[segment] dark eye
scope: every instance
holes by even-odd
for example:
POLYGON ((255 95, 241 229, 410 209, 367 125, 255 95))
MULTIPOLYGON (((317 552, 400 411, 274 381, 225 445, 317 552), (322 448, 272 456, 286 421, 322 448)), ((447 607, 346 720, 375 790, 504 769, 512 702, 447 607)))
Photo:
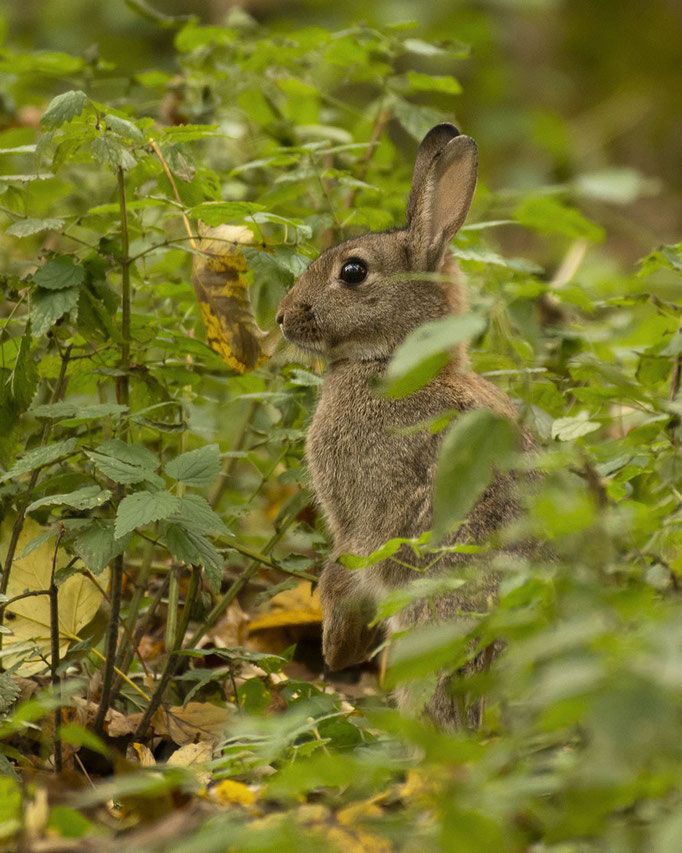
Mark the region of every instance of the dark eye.
POLYGON ((343 282, 350 285, 358 284, 365 280, 369 271, 364 261, 358 258, 350 258, 342 265, 340 273, 340 277, 343 282))

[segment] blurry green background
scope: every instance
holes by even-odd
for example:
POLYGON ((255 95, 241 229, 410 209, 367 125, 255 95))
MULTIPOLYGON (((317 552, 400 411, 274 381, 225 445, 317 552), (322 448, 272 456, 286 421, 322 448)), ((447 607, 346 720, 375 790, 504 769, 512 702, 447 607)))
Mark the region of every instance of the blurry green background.
MULTIPOLYGON (((608 204, 602 191, 596 193, 592 210, 585 204, 587 214, 607 227, 609 247, 627 266, 656 244, 678 240, 682 221, 682 74, 680 63, 682 4, 676 0, 600 0, 490 0, 478 2, 388 0, 331 2, 327 0, 253 0, 239 6, 256 19, 280 31, 310 25, 338 28, 363 21, 370 25, 418 20, 427 39, 458 39, 472 48, 468 58, 444 61, 443 73, 453 73, 464 87, 456 101, 455 121, 480 143, 482 182, 491 188, 521 189, 568 181, 574 176, 617 167, 622 170, 613 184, 617 205, 608 204), (641 195, 643 177, 648 191, 641 195)), ((129 74, 147 69, 174 71, 173 28, 163 29, 119 0, 28 0, 0 4, 8 25, 7 42, 33 50, 57 50, 112 62, 108 78, 98 81, 96 95, 107 102, 124 96, 129 74)), ((192 15, 204 23, 223 23, 235 6, 228 0, 165 0, 155 5, 163 16, 192 15)), ((26 106, 17 112, 0 75, 0 124, 4 127, 37 120, 26 106)), ((32 99, 43 110, 47 93, 42 80, 32 99)), ((533 238, 517 229, 505 239, 527 242, 533 238)), ((542 247, 507 245, 509 251, 542 252, 542 247)), ((443 104, 450 110, 453 98, 444 95, 443 104)), ((432 57, 428 59, 429 72, 437 73, 432 57)))

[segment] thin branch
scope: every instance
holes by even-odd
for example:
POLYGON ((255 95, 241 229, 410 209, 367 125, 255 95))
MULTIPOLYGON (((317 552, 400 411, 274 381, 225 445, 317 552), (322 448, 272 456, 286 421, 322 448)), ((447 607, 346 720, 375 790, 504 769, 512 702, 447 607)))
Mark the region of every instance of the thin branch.
MULTIPOLYGON (((55 578, 58 550, 65 532, 65 527, 62 522, 56 541, 53 556, 49 591, 50 607, 50 628, 51 656, 50 667, 52 684, 56 694, 60 692, 60 679, 58 671, 60 661, 59 654, 59 641, 60 637, 59 626, 58 589, 55 578)), ((62 710, 60 701, 53 711, 53 740, 55 760, 55 771, 60 774, 62 770, 62 746, 60 732, 62 710)))
MULTIPOLYGON (((181 197, 180 197, 174 177, 165 159, 157 142, 153 140, 149 144, 159 160, 170 183, 177 201, 180 205, 184 207, 181 197)), ((187 217, 183 212, 182 217, 192 248, 196 250, 197 246, 193 237, 191 225, 187 217)))

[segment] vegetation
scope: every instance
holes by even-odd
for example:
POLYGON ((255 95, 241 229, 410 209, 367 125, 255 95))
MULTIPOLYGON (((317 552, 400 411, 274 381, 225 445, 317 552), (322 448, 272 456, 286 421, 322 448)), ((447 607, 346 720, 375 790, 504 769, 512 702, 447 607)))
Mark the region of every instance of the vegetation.
MULTIPOLYGON (((410 393, 441 369, 455 340, 469 339, 474 367, 507 390, 543 446, 534 464, 544 474, 520 532, 548 540, 557 559, 511 560, 489 550, 503 577, 498 601, 464 634, 456 622, 408 634, 393 651, 347 676, 322 678, 315 582, 329 543, 302 462, 304 430, 320 384, 321 366, 282 346, 270 332, 278 300, 320 249, 347 235, 401 225, 416 143, 434 123, 452 119, 470 62, 467 44, 410 24, 265 26, 236 9, 220 25, 161 14, 135 0, 127 13, 150 33, 172 37, 173 54, 143 65, 136 41, 114 64, 103 50, 24 50, 7 40, 0 52, 0 206, 4 255, 0 377, 0 614, 0 842, 8 849, 107 849, 125 839, 136 851, 233 850, 677 851, 682 844, 682 678, 680 426, 682 244, 673 243, 675 206, 654 175, 602 159, 584 170, 569 152, 570 123, 548 109, 524 112, 516 130, 533 126, 544 166, 531 145, 510 165, 513 135, 506 110, 495 111, 494 61, 486 60, 484 29, 495 13, 470 7, 461 28, 480 47, 480 74, 471 84, 483 115, 479 140, 484 172, 468 222, 452 245, 472 292, 470 314, 421 333, 419 348, 402 349, 392 364, 390 394, 410 393), (486 696, 482 730, 445 735, 391 710, 389 690, 407 679, 430 684, 443 665, 459 666, 497 637, 507 646, 488 672, 459 685, 462 695, 486 696), (661 237, 645 219, 652 197, 658 202, 661 237)), ((520 465, 507 442, 491 442, 484 415, 431 424, 449 430, 438 487, 441 530, 460 522, 495 467, 520 465)), ((345 557, 356 570, 398 549, 391 542, 378 554, 345 557)), ((384 601, 384 616, 409 604, 408 593, 384 601)), ((437 554, 437 539, 425 537, 412 547, 437 554)))

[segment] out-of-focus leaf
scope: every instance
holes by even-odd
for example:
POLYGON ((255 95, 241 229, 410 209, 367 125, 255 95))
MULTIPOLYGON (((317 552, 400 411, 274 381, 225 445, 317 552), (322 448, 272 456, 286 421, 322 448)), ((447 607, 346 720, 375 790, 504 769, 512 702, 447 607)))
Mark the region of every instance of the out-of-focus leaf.
POLYGON ((551 431, 551 437, 563 441, 573 440, 588 434, 600 428, 601 424, 598 422, 589 420, 589 416, 586 411, 582 411, 577 416, 560 418, 554 420, 551 431))
POLYGON ((268 603, 267 610, 249 622, 249 632, 300 624, 319 624, 322 620, 322 611, 317 590, 312 590, 310 581, 300 581, 295 588, 285 590, 272 597, 268 603))
POLYGON ((7 233, 13 236, 20 237, 29 236, 47 230, 60 230, 64 224, 64 219, 52 218, 37 219, 33 218, 24 218, 16 221, 7 228, 7 233))
POLYGON ((514 212, 514 218, 523 225, 541 233, 558 233, 574 239, 580 238, 600 243, 605 237, 604 229, 586 218, 577 210, 564 204, 553 196, 534 196, 523 201, 514 212))
POLYGON ((249 295, 246 262, 238 244, 253 239, 248 229, 233 230, 227 226, 206 230, 193 263, 193 281, 209 343, 237 373, 244 373, 259 367, 267 361, 274 349, 276 336, 262 331, 255 321, 249 295))

